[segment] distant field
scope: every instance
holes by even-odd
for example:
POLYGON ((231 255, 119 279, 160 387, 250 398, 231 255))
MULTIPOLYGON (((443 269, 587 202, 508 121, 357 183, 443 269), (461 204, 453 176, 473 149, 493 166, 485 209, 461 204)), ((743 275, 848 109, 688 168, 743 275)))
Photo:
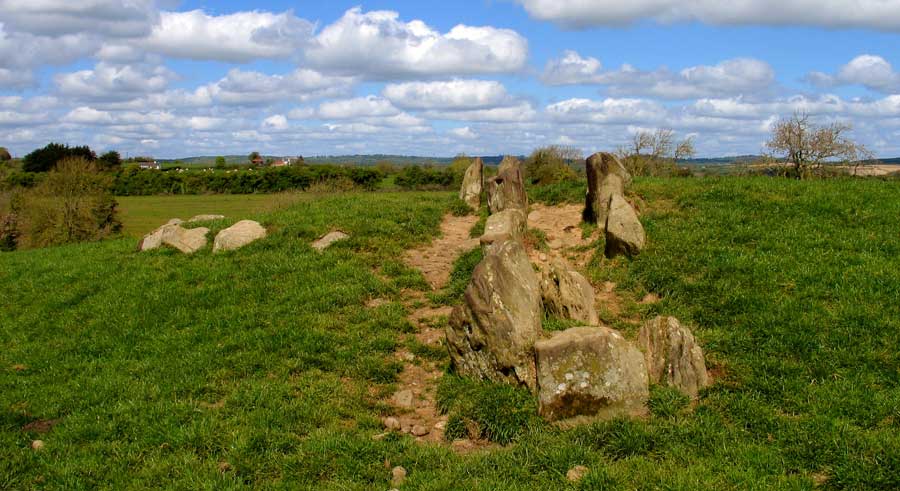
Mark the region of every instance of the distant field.
POLYGON ((141 236, 153 230, 172 218, 188 219, 193 216, 201 214, 220 214, 230 218, 237 218, 278 209, 301 199, 299 194, 279 193, 281 194, 241 195, 205 195, 139 196, 118 197, 120 208, 120 216, 124 225, 124 234, 131 236, 141 236))

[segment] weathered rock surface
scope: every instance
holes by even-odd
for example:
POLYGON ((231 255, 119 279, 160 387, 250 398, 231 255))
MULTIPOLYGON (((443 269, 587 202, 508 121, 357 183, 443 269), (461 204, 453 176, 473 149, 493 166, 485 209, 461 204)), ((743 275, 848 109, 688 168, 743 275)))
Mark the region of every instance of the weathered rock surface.
POLYGON ((692 398, 697 398, 700 389, 709 385, 710 381, 707 372, 703 352, 689 329, 680 325, 676 318, 660 316, 644 324, 639 332, 638 343, 644 354, 650 381, 677 388, 692 398))
POLYGON ((467 203, 473 210, 478 210, 481 205, 481 196, 484 188, 483 167, 483 162, 481 158, 477 156, 467 169, 464 176, 459 196, 459 198, 467 203))
POLYGON ((494 244, 500 243, 510 240, 522 241, 527 231, 527 219, 524 211, 517 209, 508 209, 489 216, 485 224, 485 230, 479 242, 486 251, 494 244))
POLYGON ((549 266, 541 275, 541 292, 545 310, 563 318, 579 321, 587 325, 599 325, 599 317, 594 304, 595 295, 593 287, 585 277, 575 270, 562 258, 557 257, 552 260, 549 266))
POLYGON ((621 254, 632 256, 639 254, 645 245, 645 233, 634 209, 621 195, 616 194, 611 197, 609 212, 606 224, 606 240, 605 253, 607 257, 611 258, 621 254))
POLYGON ((323 251, 332 245, 336 242, 350 238, 350 236, 342 231, 337 230, 328 233, 310 245, 317 251, 323 251))
POLYGON ((242 220, 231 226, 220 231, 215 238, 213 248, 213 252, 217 252, 223 250, 234 250, 245 246, 257 240, 265 238, 267 234, 266 229, 257 222, 249 220, 242 220))
POLYGON ((586 170, 588 186, 584 216, 585 220, 592 223, 597 223, 601 228, 605 226, 609 212, 610 200, 614 194, 623 195, 626 188, 630 185, 632 178, 619 159, 613 154, 602 152, 591 155, 586 161, 586 170))
POLYGON ((492 214, 513 208, 525 211, 528 207, 528 201, 525 189, 522 163, 513 157, 505 157, 500 166, 497 175, 487 180, 487 191, 489 211, 492 214))
POLYGON ((475 378, 486 379, 534 388, 536 381, 534 363, 534 343, 541 335, 541 304, 539 280, 522 245, 516 241, 510 240, 492 246, 492 250, 474 270, 472 280, 465 292, 464 303, 453 310, 446 332, 451 359, 459 374, 475 378))
POLYGON ((222 219, 227 218, 223 215, 213 214, 200 214, 202 215, 197 215, 188 220, 189 223, 205 221, 210 221, 222 219))
POLYGON ((645 414, 645 405, 649 397, 648 378, 643 354, 620 334, 614 330, 604 327, 576 327, 557 333, 549 339, 538 341, 535 345, 538 379, 538 390, 540 414, 548 420, 563 420, 578 417, 608 419, 623 415, 645 414))
POLYGON ((206 246, 209 229, 203 227, 191 229, 185 229, 179 225, 183 222, 179 219, 172 219, 164 225, 147 235, 139 242, 138 250, 143 251, 155 249, 165 246, 170 246, 184 253, 190 254, 206 246))

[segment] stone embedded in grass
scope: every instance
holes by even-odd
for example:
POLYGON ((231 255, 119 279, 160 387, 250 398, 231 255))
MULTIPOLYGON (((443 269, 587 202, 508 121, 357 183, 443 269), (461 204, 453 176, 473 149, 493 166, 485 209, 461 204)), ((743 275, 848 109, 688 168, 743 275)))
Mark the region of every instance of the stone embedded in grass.
POLYGON ((212 221, 227 218, 223 215, 213 214, 200 214, 202 215, 197 215, 189 219, 188 223, 200 222, 205 221, 212 221))
POLYGON ((617 331, 604 327, 576 327, 555 334, 549 339, 538 341, 535 346, 538 380, 539 413, 546 419, 554 421, 583 417, 589 418, 610 419, 624 415, 644 414, 649 396, 648 378, 643 354, 617 331))
POLYGON ((541 336, 541 304, 539 280, 521 243, 510 240, 493 246, 491 251, 474 270, 471 281, 464 294, 464 303, 454 308, 446 332, 448 346, 452 363, 460 375, 535 388, 536 381, 533 356, 534 344, 541 336))
POLYGON ((620 195, 613 195, 610 201, 609 214, 606 223, 606 239, 605 254, 609 259, 622 254, 633 256, 638 255, 645 245, 645 232, 632 206, 620 195))
POLYGON ((528 209, 528 198, 525 190, 522 163, 515 158, 508 156, 502 160, 497 175, 487 180, 487 193, 489 210, 491 214, 498 213, 507 209, 516 208, 524 211, 528 209))
POLYGON ((401 408, 408 409, 412 409, 414 406, 414 396, 412 390, 407 389, 396 392, 392 398, 393 403, 397 406, 401 408))
POLYGON ((407 476, 407 472, 405 468, 401 466, 395 466, 391 471, 391 486, 401 486, 405 481, 407 476))
POLYGON ((399 431, 401 428, 401 423, 398 418, 394 417, 387 417, 382 420, 383 425, 387 430, 392 431, 399 431))
POLYGON ((698 396, 699 390, 709 385, 710 381, 707 372, 703 352, 689 329, 682 326, 676 318, 660 316, 646 323, 641 327, 638 338, 638 342, 644 354, 649 376, 651 382, 673 387, 678 389, 693 399, 698 396))
POLYGON ((481 158, 477 156, 467 169, 465 173, 459 195, 459 198, 465 202, 474 210, 478 210, 481 205, 481 197, 484 185, 483 172, 483 163, 481 158))
POLYGON ((566 477, 569 482, 578 482, 582 480, 589 471, 588 467, 581 465, 577 465, 567 471, 566 477))
POLYGON ((487 252, 490 247, 494 244, 503 242, 507 240, 511 240, 522 241, 527 231, 527 218, 523 210, 517 209, 508 209, 489 216, 486 220, 484 232, 480 239, 480 243, 483 249, 487 252))
POLYGON ((234 250, 245 246, 257 240, 264 239, 267 235, 267 230, 257 222, 249 220, 242 220, 231 226, 220 231, 215 238, 213 248, 213 252, 217 252, 223 250, 234 250))
POLYGON ((586 159, 586 169, 588 188, 586 198, 585 211, 583 215, 586 221, 598 224, 601 228, 605 227, 610 208, 610 199, 615 195, 623 195, 626 188, 630 185, 632 178, 619 159, 615 155, 601 152, 592 155, 586 159))
POLYGON ((45 443, 41 440, 33 440, 31 444, 31 448, 36 451, 39 451, 45 448, 45 443))
POLYGON ((209 229, 200 227, 198 228, 188 229, 181 227, 182 221, 176 218, 171 220, 165 224, 144 237, 139 243, 138 250, 143 251, 156 249, 165 246, 173 247, 183 253, 190 254, 206 246, 209 229))
POLYGON ((562 258, 554 258, 551 262, 549 268, 543 271, 541 277, 541 293, 545 310, 565 319, 570 319, 582 322, 588 325, 599 325, 599 317, 594 304, 595 297, 593 287, 585 277, 575 270, 562 258))
POLYGON ((420 437, 426 436, 430 433, 430 429, 422 425, 414 425, 410 432, 413 436, 420 437))
POLYGON ((338 241, 349 239, 349 235, 339 230, 337 230, 328 233, 320 238, 311 245, 314 250, 323 251, 338 241))

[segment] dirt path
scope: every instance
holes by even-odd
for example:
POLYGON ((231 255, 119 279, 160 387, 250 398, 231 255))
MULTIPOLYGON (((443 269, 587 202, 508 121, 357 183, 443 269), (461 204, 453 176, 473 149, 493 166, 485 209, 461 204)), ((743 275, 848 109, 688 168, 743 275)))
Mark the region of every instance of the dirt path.
POLYGON ((478 217, 474 215, 459 217, 446 215, 441 225, 441 236, 427 246, 407 251, 404 258, 406 263, 410 266, 419 269, 433 289, 437 290, 445 286, 448 282, 453 262, 460 254, 478 246, 479 242, 478 238, 469 238, 470 229, 478 222, 478 217))

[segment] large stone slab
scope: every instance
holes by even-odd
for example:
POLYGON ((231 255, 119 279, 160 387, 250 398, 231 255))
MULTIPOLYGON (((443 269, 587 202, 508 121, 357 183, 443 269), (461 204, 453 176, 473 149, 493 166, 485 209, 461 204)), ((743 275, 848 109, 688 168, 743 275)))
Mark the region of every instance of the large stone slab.
POLYGON ((509 209, 489 216, 485 224, 485 229, 483 234, 480 239, 480 243, 486 252, 490 249, 493 244, 503 243, 508 240, 522 241, 527 231, 527 218, 523 210, 516 209, 509 209))
POLYGON ((585 220, 592 223, 597 223, 601 228, 605 226, 609 212, 610 200, 614 194, 623 195, 625 190, 631 183, 632 177, 618 158, 610 153, 600 152, 592 155, 586 159, 586 170, 588 186, 584 215, 585 220))
POLYGON ((213 252, 233 250, 243 247, 257 240, 264 239, 267 235, 267 230, 257 222, 250 220, 242 220, 231 226, 220 231, 215 238, 213 248, 213 252))
POLYGON ((638 344, 644 353, 650 381, 654 383, 674 387, 693 398, 698 396, 699 390, 709 385, 710 381, 706 368, 703 352, 690 330, 682 326, 676 318, 660 316, 646 323, 641 327, 638 338, 638 344))
POLYGON ((477 156, 467 169, 465 173, 459 195, 459 198, 464 201, 474 210, 478 210, 481 205, 481 198, 484 186, 483 169, 483 162, 481 158, 477 156))
POLYGON ((548 268, 541 273, 541 286, 542 298, 545 310, 562 318, 576 320, 588 325, 599 325, 599 317, 594 304, 595 296, 593 287, 587 279, 567 263, 564 259, 557 257, 552 260, 548 268))
POLYGON ((188 229, 181 227, 183 221, 177 218, 171 220, 165 224, 144 237, 138 244, 138 250, 143 251, 157 249, 164 246, 172 247, 186 254, 191 254, 206 246, 209 229, 201 227, 199 228, 188 229))
POLYGON ((609 259, 622 254, 630 256, 638 255, 645 245, 645 233, 642 225, 633 207, 620 195, 616 194, 611 197, 605 233, 606 239, 605 254, 609 259))
POLYGON ((646 413, 646 403, 649 397, 648 377, 643 354, 617 331, 604 327, 576 327, 555 334, 549 339, 538 341, 535 345, 538 379, 539 410, 542 416, 550 421, 605 419, 646 413))
POLYGON ((500 166, 497 175, 487 180, 488 207, 491 214, 514 208, 527 211, 528 205, 528 199, 525 189, 522 163, 513 157, 505 157, 500 166))
POLYGON ((334 230, 321 237, 311 244, 311 247, 319 252, 323 251, 335 243, 339 241, 345 240, 350 238, 350 236, 342 231, 338 230, 334 230))
POLYGON ((453 310, 446 332, 451 361, 460 375, 535 388, 536 382, 534 363, 534 344, 541 335, 541 303, 539 282, 522 244, 512 239, 493 246, 491 251, 474 270, 472 280, 465 292, 464 303, 453 310))

